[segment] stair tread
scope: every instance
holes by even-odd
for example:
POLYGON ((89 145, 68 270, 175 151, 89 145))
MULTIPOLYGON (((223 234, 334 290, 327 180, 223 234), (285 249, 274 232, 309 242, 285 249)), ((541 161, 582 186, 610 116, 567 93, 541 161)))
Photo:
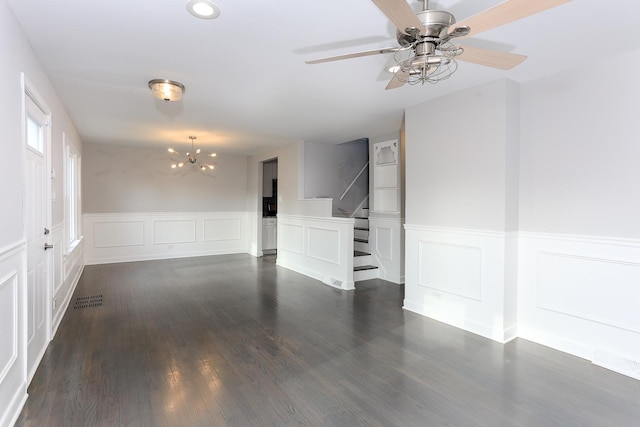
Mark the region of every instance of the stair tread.
POLYGON ((369 231, 369 228, 359 227, 354 227, 354 230, 356 230, 369 231))
POLYGON ((370 265, 366 265, 364 266, 360 266, 354 267, 354 271, 360 271, 367 270, 378 269, 378 267, 376 266, 370 265))
POLYGON ((368 243, 368 239, 356 238, 354 238, 354 241, 364 243, 368 243))
POLYGON ((358 219, 368 220, 370 218, 368 217, 357 216, 353 218, 358 219))
POLYGON ((368 256, 372 254, 366 252, 354 250, 354 257, 364 256, 368 256))

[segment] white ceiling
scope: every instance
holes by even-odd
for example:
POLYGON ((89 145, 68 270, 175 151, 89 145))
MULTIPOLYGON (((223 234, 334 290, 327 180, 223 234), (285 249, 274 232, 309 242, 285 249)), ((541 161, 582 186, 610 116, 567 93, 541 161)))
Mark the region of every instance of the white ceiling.
MULTIPOLYGON (((635 0, 576 0, 557 8, 478 35, 466 43, 528 55, 528 61, 508 72, 460 62, 456 75, 436 85, 410 86, 384 91, 391 74, 384 71, 393 55, 381 55, 314 65, 305 65, 304 60, 384 47, 397 47, 394 27, 370 0, 214 0, 222 12, 216 20, 197 20, 185 10, 186 0, 6 0, 22 27, 82 137, 86 142, 167 146, 178 141, 188 142, 188 135, 197 135, 197 143, 215 148, 219 153, 252 154, 272 146, 299 140, 334 143, 399 131, 404 108, 468 87, 504 77, 523 82, 565 69, 611 60, 611 68, 616 66, 613 56, 640 47, 640 6, 635 0), (153 99, 146 83, 155 77, 180 81, 187 87, 183 101, 172 104, 153 99)), ((497 4, 502 0, 432 0, 431 7, 450 11, 460 20, 497 4)), ((421 3, 411 0, 410 4, 418 11, 421 3)))

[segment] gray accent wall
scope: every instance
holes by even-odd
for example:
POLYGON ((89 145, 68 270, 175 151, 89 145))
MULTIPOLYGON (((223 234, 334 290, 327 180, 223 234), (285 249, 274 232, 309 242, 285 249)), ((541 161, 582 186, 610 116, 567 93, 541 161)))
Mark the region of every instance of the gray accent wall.
POLYGON ((304 146, 304 198, 333 198, 333 214, 339 216, 352 213, 366 197, 369 191, 368 172, 364 172, 345 196, 343 200, 339 200, 341 196, 368 160, 368 139, 364 138, 357 140, 333 145, 306 142, 304 146))

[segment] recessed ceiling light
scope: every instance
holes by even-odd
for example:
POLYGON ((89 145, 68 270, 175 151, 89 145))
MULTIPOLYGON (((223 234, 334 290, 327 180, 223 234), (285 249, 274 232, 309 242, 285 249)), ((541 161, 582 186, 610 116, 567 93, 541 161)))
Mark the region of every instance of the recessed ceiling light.
POLYGON ((198 18, 205 19, 215 19, 220 15, 220 11, 217 5, 215 5, 212 1, 208 0, 189 0, 186 5, 186 7, 190 14, 198 18))

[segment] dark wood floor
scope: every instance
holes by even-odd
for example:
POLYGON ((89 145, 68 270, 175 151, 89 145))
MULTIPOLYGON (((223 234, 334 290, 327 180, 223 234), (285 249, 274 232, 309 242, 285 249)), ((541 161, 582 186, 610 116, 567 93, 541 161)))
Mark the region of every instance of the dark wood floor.
POLYGON ((48 426, 323 426, 640 426, 640 382, 594 366, 586 361, 519 339, 505 346, 402 310, 403 287, 379 280, 360 282, 354 292, 339 291, 275 265, 272 258, 258 259, 244 255, 223 256, 92 266, 86 267, 68 311, 29 388, 30 397, 16 425, 48 426), (86 308, 82 297, 93 297, 97 304, 86 308))

